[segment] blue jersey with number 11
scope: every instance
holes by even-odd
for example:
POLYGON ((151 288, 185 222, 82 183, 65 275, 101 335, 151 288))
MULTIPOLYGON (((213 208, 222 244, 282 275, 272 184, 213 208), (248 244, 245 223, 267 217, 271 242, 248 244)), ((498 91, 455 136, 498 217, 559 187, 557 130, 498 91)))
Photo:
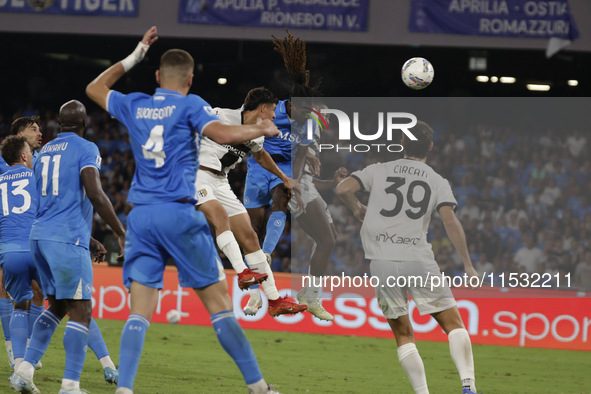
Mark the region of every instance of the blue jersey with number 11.
POLYGON ((200 97, 192 94, 185 96, 175 91, 159 88, 153 96, 142 93, 133 93, 126 95, 116 91, 110 91, 107 100, 108 112, 128 127, 132 149, 137 164, 127 201, 136 204, 156 204, 169 202, 193 200, 195 195, 195 179, 198 166, 198 146, 200 142, 202 130, 212 121, 220 121, 207 102, 200 97))
POLYGON ((93 206, 86 195, 81 176, 81 171, 87 167, 93 167, 100 171, 101 158, 97 146, 72 132, 61 132, 56 138, 45 145, 41 150, 37 159, 34 163, 34 171, 39 201, 37 216, 31 231, 31 240, 48 240, 78 245, 88 249, 91 233, 93 206))

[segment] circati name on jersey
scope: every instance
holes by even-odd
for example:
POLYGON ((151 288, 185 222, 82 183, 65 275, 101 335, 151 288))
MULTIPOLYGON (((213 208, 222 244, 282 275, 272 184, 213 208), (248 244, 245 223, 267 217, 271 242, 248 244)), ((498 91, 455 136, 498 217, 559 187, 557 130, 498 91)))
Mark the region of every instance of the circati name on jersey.
POLYGON ((412 166, 398 164, 394 166, 393 173, 404 174, 415 175, 421 177, 428 178, 428 175, 426 171, 412 166))
POLYGON ((136 113, 136 119, 148 119, 157 120, 167 118, 171 116, 176 108, 173 104, 172 106, 168 106, 161 108, 156 108, 138 107, 136 113))

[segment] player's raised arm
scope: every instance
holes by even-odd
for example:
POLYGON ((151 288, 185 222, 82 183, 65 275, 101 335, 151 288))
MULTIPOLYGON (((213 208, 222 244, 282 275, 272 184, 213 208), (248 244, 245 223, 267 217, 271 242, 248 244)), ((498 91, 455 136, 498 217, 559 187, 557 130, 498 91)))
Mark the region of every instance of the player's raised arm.
POLYGON ((446 205, 438 210, 447 233, 452 243, 457 250, 463 262, 465 272, 471 276, 477 276, 478 274, 474 268, 470 259, 464 229, 455 214, 452 206, 446 205))
POLYGON ((150 46, 158 39, 156 26, 152 26, 144 35, 142 39, 132 53, 124 59, 118 62, 110 67, 102 73, 90 83, 86 86, 86 94, 94 101, 104 109, 108 111, 107 104, 107 97, 111 87, 128 71, 141 61, 145 56, 150 46))
POLYGON ((356 193, 361 190, 361 185, 355 177, 349 176, 337 185, 336 190, 337 193, 342 202, 352 211, 354 215, 358 220, 363 221, 365 215, 366 207, 357 199, 356 193))
POLYGON ((219 144, 223 145, 225 144, 234 145, 249 141, 262 136, 271 137, 279 134, 279 131, 275 125, 271 120, 267 119, 252 125, 227 125, 220 122, 209 122, 202 131, 203 135, 207 136, 219 144))
POLYGON ((118 238, 121 254, 118 256, 118 260, 122 260, 125 241, 125 230, 121 222, 118 218, 109 199, 103 191, 98 170, 93 167, 87 167, 82 169, 81 174, 81 179, 88 197, 94 207, 103 220, 111 227, 118 238))

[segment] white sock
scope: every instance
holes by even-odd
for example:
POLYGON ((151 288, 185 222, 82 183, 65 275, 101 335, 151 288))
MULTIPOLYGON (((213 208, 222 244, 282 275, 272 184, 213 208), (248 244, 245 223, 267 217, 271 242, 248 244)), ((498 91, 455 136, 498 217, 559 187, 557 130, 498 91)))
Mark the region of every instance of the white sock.
POLYGON ((100 359, 99 360, 101 364, 103 369, 109 367, 115 370, 116 370, 116 368, 110 356, 106 356, 100 359))
POLYGON ((217 236, 216 241, 217 245, 228 258, 235 271, 239 274, 247 268, 243 261, 239 246, 232 232, 228 230, 224 232, 217 236))
POLYGON ((63 378, 65 379, 62 379, 62 384, 61 389, 63 389, 65 391, 72 391, 80 388, 80 383, 81 382, 63 378))
POLYGON ((408 343, 398 347, 397 351, 399 360, 409 379, 416 394, 427 394, 429 393, 427 384, 425 371, 423 363, 415 344, 413 343, 408 343))
POLYGON ((463 388, 470 388, 470 390, 476 393, 477 391, 475 385, 475 371, 471 343, 469 335, 466 329, 460 328, 451 331, 448 335, 450 351, 451 357, 455 364, 461 379, 463 388))
POLYGON ((264 379, 261 379, 261 380, 257 382, 252 384, 248 384, 247 386, 249 390, 249 393, 259 394, 268 392, 268 385, 264 379))
POLYGON ((15 358, 14 361, 14 371, 18 370, 18 368, 23 360, 23 358, 15 358))
POLYGON ((35 369, 35 367, 28 362, 24 361, 22 361, 19 366, 18 371, 23 377, 29 380, 32 380, 34 375, 35 369))
POLYGON ((266 262, 266 258, 263 252, 260 249, 252 253, 245 255, 246 261, 250 268, 255 270, 259 273, 265 273, 269 276, 266 280, 261 283, 261 285, 265 294, 269 300, 275 300, 279 298, 279 294, 276 287, 274 277, 270 267, 266 262))

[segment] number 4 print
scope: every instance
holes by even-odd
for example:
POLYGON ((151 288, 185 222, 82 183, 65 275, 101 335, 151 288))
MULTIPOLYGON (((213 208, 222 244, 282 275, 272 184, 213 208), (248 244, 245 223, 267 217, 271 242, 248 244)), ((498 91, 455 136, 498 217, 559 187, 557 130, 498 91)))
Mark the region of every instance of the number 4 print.
POLYGON ((149 138, 146 142, 142 147, 144 158, 151 160, 155 160, 155 167, 158 168, 162 167, 164 165, 166 156, 165 152, 163 151, 164 143, 163 135, 164 129, 164 125, 157 125, 151 129, 149 138))

